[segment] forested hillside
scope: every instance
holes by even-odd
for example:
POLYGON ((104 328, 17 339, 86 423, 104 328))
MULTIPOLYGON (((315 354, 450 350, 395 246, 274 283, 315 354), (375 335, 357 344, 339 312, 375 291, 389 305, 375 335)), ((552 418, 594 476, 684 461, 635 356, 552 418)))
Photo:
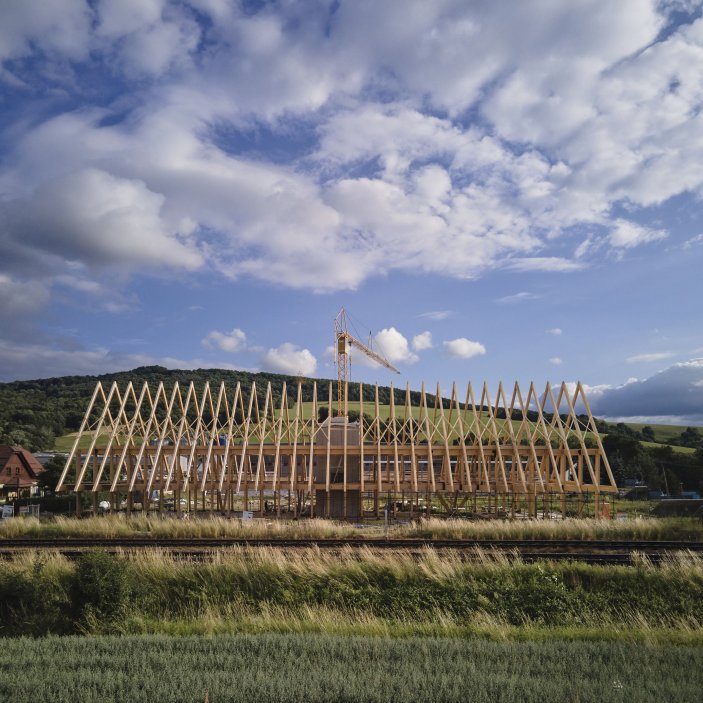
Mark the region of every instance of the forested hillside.
MULTIPOLYGON (((199 389, 207 382, 218 385, 222 382, 233 388, 238 381, 248 388, 255 380, 260 393, 271 381, 274 394, 279 399, 284 381, 296 384, 296 378, 280 375, 216 369, 182 370, 171 370, 158 366, 147 366, 128 371, 98 376, 69 376, 0 384, 0 443, 20 444, 32 450, 52 448, 56 437, 78 430, 97 381, 109 386, 114 381, 123 389, 131 380, 138 388, 145 381, 154 386, 162 381, 169 391, 175 383, 188 384, 193 381, 199 389)), ((306 394, 312 394, 312 381, 305 379, 303 385, 306 394)))
MULTIPOLYGON (((147 366, 128 371, 98 376, 70 376, 0 384, 0 442, 20 444, 33 451, 52 448, 55 438, 78 430, 97 381, 108 387, 114 381, 124 389, 130 381, 139 388, 145 380, 154 389, 159 382, 163 382, 168 392, 177 381, 181 386, 192 381, 200 391, 206 382, 215 387, 223 382, 232 390, 239 381, 247 391, 255 381, 259 398, 263 404, 267 383, 271 383, 274 403, 279 406, 284 383, 291 402, 296 397, 298 380, 302 383, 303 402, 311 401, 313 397, 313 382, 318 384, 318 400, 327 399, 329 384, 333 383, 333 399, 336 400, 336 382, 329 379, 310 379, 263 372, 255 373, 217 369, 171 370, 158 366, 147 366)), ((391 389, 387 386, 379 386, 379 404, 389 404, 391 389)), ((375 386, 364 385, 364 402, 373 403, 375 394, 375 386)), ((359 386, 352 382, 349 386, 349 401, 359 401, 359 386)), ((395 388, 394 399, 396 404, 405 404, 405 388, 395 388)), ((420 391, 410 391, 412 405, 420 405, 420 391)), ((428 392, 427 401, 429 408, 434 406, 435 396, 428 392)), ((445 408, 449 408, 450 400, 445 397, 442 402, 445 408)), ((500 419, 506 416, 501 408, 497 415, 500 419)), ((536 420, 537 413, 529 412, 528 417, 536 420)), ((513 419, 520 419, 520 413, 513 413, 513 419)))
MULTIPOLYGON (((255 373, 217 369, 171 370, 158 366, 147 366, 128 371, 98 376, 69 376, 0 384, 0 443, 20 444, 33 451, 52 448, 55 438, 78 429, 96 384, 99 381, 108 386, 114 381, 123 389, 131 380, 137 388, 146 380, 153 388, 161 381, 169 391, 177 381, 181 385, 194 382, 197 389, 201 389, 207 381, 214 387, 223 382, 231 389, 240 381, 247 390, 256 382, 258 396, 263 400, 267 384, 271 383, 274 402, 280 403, 283 384, 287 383, 289 397, 294 400, 299 378, 263 372, 255 373)), ((314 379, 303 378, 302 383, 303 401, 312 401, 314 379)), ((315 379, 318 385, 318 397, 326 397, 330 379, 315 379)), ((390 387, 379 387, 379 403, 388 404, 390 397, 390 387)), ((373 401, 375 389, 371 386, 364 386, 364 401, 373 401)), ((349 400, 358 400, 358 385, 350 384, 349 400)), ((404 403, 405 389, 395 389, 395 402, 404 403)), ((412 403, 419 403, 421 393, 412 391, 412 403)))

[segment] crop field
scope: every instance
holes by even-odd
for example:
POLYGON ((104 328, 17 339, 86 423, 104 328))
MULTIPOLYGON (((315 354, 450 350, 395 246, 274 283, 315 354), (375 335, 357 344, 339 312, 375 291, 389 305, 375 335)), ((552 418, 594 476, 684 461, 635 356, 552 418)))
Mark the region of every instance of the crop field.
MULTIPOLYGON (((369 702, 412 700, 445 702, 699 701, 703 678, 703 559, 687 551, 674 554, 655 566, 643 556, 632 566, 598 566, 575 562, 526 563, 491 552, 476 552, 477 561, 429 548, 414 554, 402 549, 383 551, 373 547, 343 548, 333 553, 313 547, 291 551, 278 547, 233 547, 213 551, 206 561, 153 549, 114 554, 92 549, 73 561, 51 552, 25 552, 0 561, 0 699, 30 703, 165 702, 183 703, 256 701, 369 702)), ((213 529, 211 521, 95 519, 78 523, 147 528, 166 524, 213 529)), ((581 530, 619 524, 581 520, 581 530)), ((430 520, 428 530, 452 529, 449 522, 430 520)), ((328 523, 317 528, 353 529, 328 523)))
POLYGON ((150 636, 0 640, 0 699, 31 703, 108 702, 153 703, 202 703, 207 690, 209 703, 231 703, 248 701, 286 703, 335 701, 367 703, 398 701, 497 703, 505 702, 540 703, 579 701, 658 703, 662 701, 698 702, 703 684, 703 648, 643 646, 619 643, 554 641, 548 642, 498 642, 436 638, 399 639, 356 637, 239 634, 209 638, 150 636))

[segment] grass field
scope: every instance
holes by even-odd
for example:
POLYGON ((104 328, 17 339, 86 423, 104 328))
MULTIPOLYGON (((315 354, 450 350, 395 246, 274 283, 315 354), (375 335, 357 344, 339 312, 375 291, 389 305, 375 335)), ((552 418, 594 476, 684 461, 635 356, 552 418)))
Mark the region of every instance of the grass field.
MULTIPOLYGON (((74 432, 69 434, 57 437, 54 444, 53 450, 62 453, 67 453, 71 451, 78 433, 74 432)), ((79 445, 79 449, 88 449, 92 441, 94 432, 86 432, 81 438, 79 445)), ((105 432, 102 433, 105 444, 109 438, 109 435, 105 432)))
MULTIPOLYGON (((343 549, 333 554, 313 548, 297 551, 270 547, 218 550, 204 561, 171 556, 157 549, 115 555, 91 550, 74 562, 52 553, 26 553, 0 561, 0 699, 31 703, 164 702, 210 702, 348 702, 413 701, 510 703, 699 701, 703 683, 703 559, 688 553, 673 555, 657 567, 643 557, 632 567, 596 566, 575 562, 527 564, 485 551, 476 551, 477 561, 467 562, 458 554, 427 549, 417 556, 403 550, 343 549)), ((169 523, 212 529, 224 522, 97 519, 65 523, 151 528, 169 523)), ((556 524, 589 530, 620 523, 580 520, 556 524)), ((429 520, 429 532, 456 527, 447 521, 429 520)), ((631 520, 642 530, 667 521, 631 520)), ((324 521, 310 522, 317 529, 341 529, 324 521)), ((555 525, 536 521, 527 525, 543 531, 555 525)), ((499 533, 512 525, 485 524, 499 533)))
POLYGON ((207 560, 176 556, 155 549, 115 556, 101 551, 90 551, 75 561, 44 553, 19 555, 0 562, 0 636, 88 633, 101 634, 167 633, 180 635, 249 632, 287 632, 358 635, 485 637, 523 639, 565 638, 703 644, 703 559, 687 553, 674 555, 655 566, 642 557, 634 567, 598 566, 578 562, 528 563, 488 551, 476 551, 469 562, 459 553, 440 552, 429 548, 416 555, 404 550, 342 549, 333 553, 314 548, 292 551, 272 547, 214 550, 207 560))
MULTIPOLYGON (((642 442, 646 447, 658 447, 679 435, 686 428, 682 426, 657 425, 650 425, 654 432, 656 442, 642 442)), ((72 449, 77 433, 72 433, 56 438, 53 449, 58 452, 67 453, 72 449)), ((379 414, 382 420, 387 420, 390 416, 390 405, 379 405, 379 414)), ((81 439, 79 446, 82 449, 87 449, 92 441, 91 433, 86 433, 81 439)), ((312 403, 303 403, 303 417, 308 420, 312 414, 312 403)), ((692 453, 696 450, 691 448, 672 445, 673 450, 685 453, 692 453)), ((363 411, 368 414, 373 414, 374 410, 373 404, 364 402, 363 411)), ((402 422, 404 411, 404 406, 396 406, 396 417, 402 422)), ((412 415, 417 421, 420 417, 420 408, 412 407, 412 415)), ((627 423, 630 428, 640 431, 645 425, 634 423, 627 423)), ((359 402, 349 402, 349 410, 359 411, 359 402)), ((499 431, 503 429, 506 420, 496 419, 496 425, 499 431)), ((513 430, 517 434, 521 422, 512 420, 513 430)), ((486 427, 489 421, 483 413, 482 426, 486 427)), ((428 408, 430 418, 432 418, 433 408, 428 408)), ((445 409, 445 417, 449 418, 449 411, 445 409)), ((592 433, 585 433, 585 437, 593 437, 592 433)), ((468 430, 471 418, 470 414, 466 429, 468 430)), ((317 406, 328 408, 324 403, 317 406)), ((107 441, 107 433, 104 433, 104 440, 107 441)), ((277 417, 280 409, 275 412, 277 417)))
POLYGON ((600 642, 498 642, 433 638, 392 639, 388 638, 243 634, 227 636, 178 638, 159 636, 0 640, 0 700, 31 703, 124 703, 202 703, 207 690, 209 703, 255 702, 260 703, 320 703, 324 702, 363 703, 413 701, 491 703, 559 703, 580 701, 658 703, 662 701, 698 702, 703 688, 703 648, 637 645, 600 642))
MULTIPOLYGON (((72 449, 77 433, 72 433, 56 438, 53 449, 58 452, 68 452, 72 449)), ((313 414, 313 406, 312 402, 305 402, 302 408, 302 418, 309 421, 313 414)), ((379 405, 379 417, 383 420, 388 420, 391 416, 390 405, 379 405)), ((84 449, 88 448, 92 440, 92 433, 85 433, 79 444, 79 448, 84 449)), ((396 419, 400 424, 403 420, 405 409, 403 405, 397 405, 395 411, 396 419)), ((362 409, 365 414, 374 415, 375 411, 374 404, 365 402, 362 409)), ((348 411, 359 411, 361 407, 359 401, 352 401, 348 403, 348 411)), ((411 410, 412 416, 415 420, 419 420, 421 416, 421 408, 413 406, 411 410)), ((499 432, 505 427, 506 419, 495 419, 496 426, 499 432)), ((462 416, 467 432, 473 419, 470 413, 466 417, 462 416)), ((486 428, 490 421, 484 412, 481 421, 482 427, 486 428)), ((517 433, 521 425, 520 421, 512 420, 513 431, 517 433)), ((434 419, 434 407, 428 407, 429 418, 434 419)), ((329 409, 329 403, 319 403, 318 408, 329 409)), ((276 417, 280 416, 280 407, 273 410, 276 417)), ((445 418, 449 420, 449 410, 445 409, 445 418)), ((107 441, 109 433, 103 432, 104 440, 107 441)), ((291 419, 293 418, 295 409, 289 410, 291 419)), ((456 411, 452 411, 452 419, 456 421, 456 411)), ((455 432, 448 435, 452 438, 459 435, 455 432)), ((585 437, 592 437, 592 433, 585 433, 585 437)), ((333 411, 336 407, 336 402, 333 406, 333 411)), ((269 438, 273 441, 273 435, 269 438)))
MULTIPOLYGON (((292 521, 262 520, 243 524, 240 520, 220 517, 206 517, 184 521, 171 516, 161 517, 126 516, 118 515, 78 519, 58 516, 51 519, 25 518, 0 522, 0 539, 18 537, 114 537, 145 536, 179 538, 196 537, 218 538, 223 537, 241 538, 254 537, 291 539, 298 538, 384 538, 383 532, 370 526, 359 528, 352 524, 321 519, 292 521)), ((703 541, 703 521, 691 518, 658 518, 641 517, 622 520, 603 520, 572 518, 561 520, 470 520, 432 518, 422 522, 414 522, 390 526, 389 535, 394 538, 422 537, 440 539, 547 539, 674 540, 681 539, 703 541)))
MULTIPOLYGON (((649 425, 653 430, 656 442, 661 443, 665 443, 679 436, 686 428, 686 426, 666 425, 649 425)), ((627 426, 636 431, 640 431, 646 426, 646 423, 627 423, 627 426)))
MULTIPOLYGON (((697 449, 690 447, 686 447, 675 445, 671 445, 672 450, 679 453, 686 454, 694 454, 697 449)), ((654 442, 641 441, 642 445, 649 448, 656 448, 666 446, 665 444, 654 442)))

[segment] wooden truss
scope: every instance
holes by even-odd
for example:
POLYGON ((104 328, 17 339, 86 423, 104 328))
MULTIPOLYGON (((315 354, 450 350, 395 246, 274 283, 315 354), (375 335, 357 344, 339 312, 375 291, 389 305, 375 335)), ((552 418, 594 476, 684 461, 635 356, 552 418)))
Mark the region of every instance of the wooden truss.
POLYGON ((348 506, 364 495, 409 492, 446 500, 447 494, 474 495, 600 494, 616 492, 615 482, 581 383, 570 390, 564 382, 556 389, 548 384, 540 396, 532 383, 525 395, 516 383, 508 397, 501 382, 493 399, 485 383, 479 394, 470 385, 461 400, 454 384, 449 397, 443 399, 438 385, 435 394, 427 393, 423 384, 418 403, 412 404, 409 386, 404 390, 405 403, 397 403, 398 390, 390 393, 390 405, 380 405, 378 385, 373 391, 373 401, 364 400, 362 383, 358 389, 359 402, 351 403, 345 393, 346 414, 333 418, 333 387, 313 385, 312 400, 304 403, 301 384, 289 390, 285 385, 276 400, 270 384, 259 394, 254 383, 247 394, 243 388, 179 386, 150 388, 146 383, 138 390, 131 382, 122 390, 114 382, 108 389, 98 382, 56 490, 92 491, 95 502, 100 492, 125 496, 131 506, 135 496, 159 496, 162 510, 165 494, 172 492, 178 510, 182 493, 217 496, 217 505, 233 507, 235 495, 297 495, 298 506, 307 505, 307 512, 357 517, 360 509, 348 506))

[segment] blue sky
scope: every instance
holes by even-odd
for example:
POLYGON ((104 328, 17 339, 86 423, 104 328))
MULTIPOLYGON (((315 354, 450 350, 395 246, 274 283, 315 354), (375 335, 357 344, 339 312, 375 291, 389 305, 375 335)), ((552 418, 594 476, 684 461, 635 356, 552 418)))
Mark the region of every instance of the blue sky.
POLYGON ((703 23, 701 2, 686 0, 536 0, 522 3, 438 0, 270 2, 133 0, 4 0, 0 9, 0 380, 124 370, 150 363, 176 368, 227 367, 332 377, 332 321, 342 305, 352 313, 356 335, 367 337, 402 371, 397 377, 352 357, 353 380, 442 384, 583 381, 599 415, 703 424, 703 326, 701 322, 703 243, 703 23))

